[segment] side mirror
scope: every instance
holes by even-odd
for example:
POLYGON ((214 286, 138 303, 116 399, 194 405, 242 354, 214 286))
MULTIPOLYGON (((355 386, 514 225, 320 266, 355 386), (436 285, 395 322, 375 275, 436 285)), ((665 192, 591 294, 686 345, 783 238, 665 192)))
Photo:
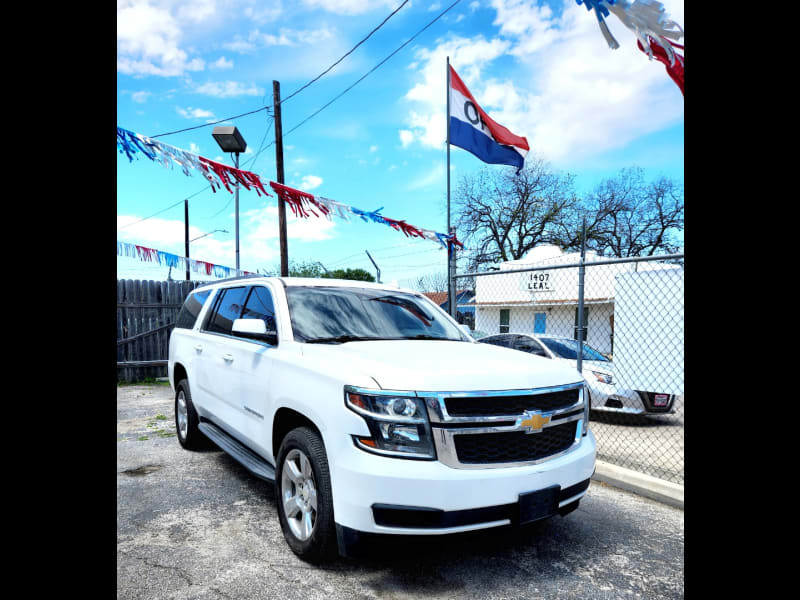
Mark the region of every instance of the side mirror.
POLYGON ((271 345, 277 345, 277 331, 267 331, 265 322, 260 319, 235 319, 232 328, 232 333, 239 336, 264 341, 271 345))

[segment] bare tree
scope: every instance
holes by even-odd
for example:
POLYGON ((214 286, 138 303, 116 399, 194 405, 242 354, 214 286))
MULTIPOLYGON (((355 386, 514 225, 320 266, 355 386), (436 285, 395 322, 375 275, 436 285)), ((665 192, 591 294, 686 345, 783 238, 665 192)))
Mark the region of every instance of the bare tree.
POLYGON ((413 285, 414 289, 421 292, 448 292, 447 272, 434 272, 419 276, 413 285))
MULTIPOLYGON (((634 167, 621 170, 617 176, 604 181, 583 201, 587 222, 587 247, 594 250, 600 255, 617 257, 650 256, 659 253, 675 253, 682 245, 677 234, 684 229, 684 198, 683 185, 664 176, 649 182, 645 181, 643 168, 634 167)), ((579 243, 567 243, 567 239, 562 239, 562 245, 575 248, 579 247, 579 243)))
POLYGON ((582 224, 585 217, 587 230, 587 248, 604 256, 625 257, 677 252, 682 245, 679 234, 684 228, 683 185, 663 176, 649 182, 645 180, 643 168, 635 167, 622 169, 616 176, 603 181, 590 193, 579 199, 574 191, 572 175, 555 172, 541 158, 532 158, 518 177, 512 170, 486 169, 462 178, 456 190, 457 228, 469 249, 467 255, 469 271, 490 263, 519 259, 537 245, 554 244, 565 250, 580 249, 582 224))
POLYGON ((457 230, 470 250, 470 270, 482 264, 519 259, 535 246, 558 242, 558 225, 563 214, 576 208, 580 202, 573 189, 573 175, 557 173, 541 158, 531 156, 518 176, 511 169, 485 168, 474 174, 463 177, 456 190, 457 230))

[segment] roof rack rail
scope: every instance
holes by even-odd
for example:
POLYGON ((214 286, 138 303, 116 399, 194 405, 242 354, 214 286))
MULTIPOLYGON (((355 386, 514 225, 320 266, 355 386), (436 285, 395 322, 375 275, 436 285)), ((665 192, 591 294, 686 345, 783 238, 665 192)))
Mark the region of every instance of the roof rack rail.
POLYGON ((228 282, 247 279, 267 277, 267 275, 255 274, 250 274, 248 275, 244 275, 233 277, 221 279, 204 283, 196 287, 195 290, 212 285, 228 282))

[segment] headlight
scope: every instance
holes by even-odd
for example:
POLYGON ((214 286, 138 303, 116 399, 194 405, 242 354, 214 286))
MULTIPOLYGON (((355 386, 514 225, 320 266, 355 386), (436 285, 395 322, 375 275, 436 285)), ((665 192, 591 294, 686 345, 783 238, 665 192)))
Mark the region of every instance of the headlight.
POLYGON ((408 396, 367 394, 345 385, 345 403, 347 407, 360 415, 365 420, 370 431, 371 437, 354 436, 356 445, 365 450, 383 455, 407 458, 435 459, 430 426, 428 420, 424 400, 416 397, 408 396))
POLYGON ((584 409, 583 428, 582 435, 586 436, 589 428, 590 402, 590 396, 588 388, 585 384, 582 389, 582 396, 584 404, 584 409))
POLYGON ((613 379, 612 375, 600 372, 591 371, 595 378, 599 381, 606 384, 613 384, 613 379))

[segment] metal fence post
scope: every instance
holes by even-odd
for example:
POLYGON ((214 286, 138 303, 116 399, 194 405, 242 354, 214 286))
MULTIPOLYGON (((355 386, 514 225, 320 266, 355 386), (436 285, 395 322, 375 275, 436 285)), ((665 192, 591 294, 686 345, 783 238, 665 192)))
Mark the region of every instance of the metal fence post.
MULTIPOLYGON (((448 281, 448 296, 449 300, 448 305, 450 315, 455 319, 457 319, 457 286, 455 277, 456 271, 456 261, 455 248, 453 243, 449 240, 448 245, 448 270, 449 274, 448 281)), ((451 226, 448 232, 450 236, 455 236, 455 227, 451 226)))
POLYGON ((584 322, 584 290, 585 268, 586 236, 586 222, 584 217, 582 228, 582 243, 578 274, 578 313, 577 340, 578 344, 577 357, 577 371, 582 374, 582 362, 584 331, 585 331, 584 322))

